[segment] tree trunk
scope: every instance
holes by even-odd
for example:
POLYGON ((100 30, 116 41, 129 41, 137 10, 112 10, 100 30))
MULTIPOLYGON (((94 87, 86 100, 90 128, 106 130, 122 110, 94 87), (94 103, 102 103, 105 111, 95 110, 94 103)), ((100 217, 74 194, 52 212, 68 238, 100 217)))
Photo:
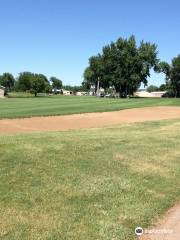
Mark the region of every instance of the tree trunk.
POLYGON ((100 97, 100 85, 99 80, 98 78, 97 91, 97 95, 96 93, 97 97, 100 97))

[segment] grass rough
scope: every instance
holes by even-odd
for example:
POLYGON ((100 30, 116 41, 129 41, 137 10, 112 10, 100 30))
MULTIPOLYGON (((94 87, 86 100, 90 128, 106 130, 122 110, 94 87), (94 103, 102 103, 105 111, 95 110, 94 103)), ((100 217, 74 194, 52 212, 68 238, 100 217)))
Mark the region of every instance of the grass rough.
POLYGON ((150 98, 117 99, 111 99, 91 97, 85 96, 86 97, 70 96, 53 96, 49 97, 40 97, 12 98, 0 99, 0 119, 7 118, 22 118, 36 116, 66 115, 71 114, 79 113, 96 112, 103 112, 134 108, 146 107, 151 106, 180 106, 180 99, 162 99, 158 98, 154 99, 150 98))
POLYGON ((150 225, 180 198, 179 180, 180 176, 180 122, 176 120, 139 123, 100 129, 91 129, 54 133, 7 136, 0 136, 0 238, 4 240, 18 239, 61 240, 129 240, 136 239, 134 235, 134 227, 139 226, 146 227, 150 225))

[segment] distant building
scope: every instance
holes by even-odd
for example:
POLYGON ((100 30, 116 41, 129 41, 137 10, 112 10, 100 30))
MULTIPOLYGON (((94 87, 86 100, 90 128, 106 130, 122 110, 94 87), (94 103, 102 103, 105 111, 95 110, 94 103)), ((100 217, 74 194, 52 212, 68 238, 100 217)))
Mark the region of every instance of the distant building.
POLYGON ((62 89, 63 95, 70 96, 68 95, 73 95, 73 91, 69 91, 64 89, 62 89))
POLYGON ((58 89, 54 88, 52 89, 52 93, 57 94, 62 94, 62 89, 58 89))
POLYGON ((95 86, 93 85, 91 85, 89 93, 90 97, 91 96, 95 95, 95 86))
POLYGON ((56 88, 52 89, 52 93, 57 94, 69 95, 73 95, 73 91, 71 91, 63 89, 54 89, 56 88))
POLYGON ((89 92, 89 95, 92 96, 96 95, 97 96, 103 94, 105 95, 105 91, 101 86, 98 91, 98 88, 95 93, 95 87, 96 86, 92 85, 89 92))
POLYGON ((165 96, 166 92, 167 91, 159 91, 153 92, 141 91, 137 91, 139 92, 135 92, 134 95, 135 96, 142 97, 159 98, 163 97, 164 94, 165 96))
POLYGON ((0 98, 3 98, 5 93, 5 88, 1 86, 0 87, 0 98))
POLYGON ((76 96, 83 96, 87 95, 87 92, 83 92, 79 91, 77 93, 76 91, 76 96))

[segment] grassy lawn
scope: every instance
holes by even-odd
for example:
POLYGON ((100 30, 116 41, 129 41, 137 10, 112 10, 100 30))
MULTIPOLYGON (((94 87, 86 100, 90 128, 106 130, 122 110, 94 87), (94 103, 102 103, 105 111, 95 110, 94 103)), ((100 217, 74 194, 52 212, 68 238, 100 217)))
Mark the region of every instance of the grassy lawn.
MULTIPOLYGON (((180 198, 180 190, 179 186, 180 172, 180 122, 176 120, 171 121, 151 122, 132 124, 111 128, 82 130, 54 133, 8 136, 0 136, 0 237, 4 240, 18 239, 79 240, 113 240, 135 240, 134 231, 135 226, 147 227, 153 222, 180 198)), ((92 105, 99 102, 99 109, 106 107, 105 100, 92 99, 92 105)), ((45 99, 51 106, 51 102, 60 103, 65 98, 45 99)), ((90 102, 89 98, 82 98, 79 106, 85 106, 90 102)), ((114 100, 114 107, 124 104, 124 100, 114 100)), ((66 102, 69 106, 68 101, 72 103, 72 98, 67 98, 66 102)), ((130 107, 134 104, 131 100, 127 100, 130 107)), ((31 99, 31 101, 39 101, 42 105, 41 99, 31 99)), ((14 105, 24 104, 15 100, 14 105)))
POLYGON ((166 106, 164 105, 180 106, 180 99, 119 99, 109 99, 101 98, 99 99, 95 97, 86 97, 64 96, 59 96, 55 97, 41 97, 33 98, 35 97, 18 98, 14 98, 0 99, 0 119, 5 118, 18 118, 34 116, 61 115, 78 113, 91 112, 98 112, 119 110, 123 109, 132 108, 136 108, 150 106, 166 106))

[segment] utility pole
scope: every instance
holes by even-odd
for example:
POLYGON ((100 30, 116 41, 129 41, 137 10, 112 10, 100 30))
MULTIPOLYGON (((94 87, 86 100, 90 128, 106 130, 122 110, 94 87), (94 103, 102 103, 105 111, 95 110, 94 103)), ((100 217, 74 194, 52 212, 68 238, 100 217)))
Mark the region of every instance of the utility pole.
POLYGON ((100 89, 99 78, 98 76, 98 80, 97 91, 97 97, 100 97, 100 89))

